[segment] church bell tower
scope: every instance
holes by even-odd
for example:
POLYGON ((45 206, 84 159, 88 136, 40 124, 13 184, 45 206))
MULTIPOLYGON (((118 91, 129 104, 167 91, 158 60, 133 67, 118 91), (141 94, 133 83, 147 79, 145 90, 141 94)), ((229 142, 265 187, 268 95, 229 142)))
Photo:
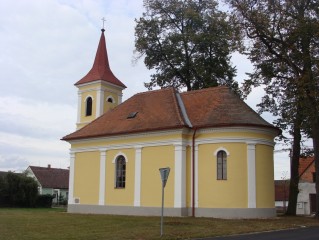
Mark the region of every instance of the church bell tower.
POLYGON ((78 89, 78 104, 77 125, 77 129, 80 129, 92 121, 118 105, 122 102, 122 92, 126 87, 121 81, 117 79, 110 69, 106 47, 105 34, 104 36, 105 29, 101 28, 101 35, 98 47, 93 65, 91 69, 82 79, 75 83, 75 85, 78 89))

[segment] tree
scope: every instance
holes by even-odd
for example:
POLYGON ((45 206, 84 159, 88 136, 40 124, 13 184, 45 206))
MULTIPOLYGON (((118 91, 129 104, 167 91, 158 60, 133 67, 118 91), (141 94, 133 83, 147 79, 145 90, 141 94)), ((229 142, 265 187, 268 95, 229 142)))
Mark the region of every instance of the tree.
POLYGON ((316 215, 319 219, 319 107, 319 81, 318 77, 319 63, 319 2, 315 0, 262 0, 258 1, 246 0, 226 0, 231 6, 239 24, 250 43, 247 47, 247 53, 250 59, 254 64, 255 70, 246 83, 246 90, 253 86, 264 85, 266 94, 261 105, 279 116, 279 123, 289 128, 294 137, 292 163, 291 189, 294 200, 289 202, 288 210, 291 214, 295 214, 297 196, 298 192, 296 181, 298 177, 298 167, 300 151, 300 131, 307 133, 313 140, 316 171, 317 210, 316 215))
POLYGON ((36 204, 38 193, 38 184, 33 178, 20 174, 9 172, 2 180, 0 188, 0 194, 2 195, 1 199, 3 200, 2 204, 6 205, 22 207, 34 207, 36 204))
POLYGON ((239 86, 234 80, 236 69, 230 64, 230 55, 234 48, 238 35, 235 30, 229 22, 229 16, 217 9, 217 1, 211 0, 144 0, 144 6, 146 10, 141 18, 135 19, 136 23, 135 32, 135 46, 136 60, 144 56, 144 63, 148 69, 155 69, 156 73, 151 76, 151 81, 144 84, 149 90, 156 86, 164 87, 171 86, 178 88, 182 88, 186 87, 187 91, 220 85, 226 85, 237 91, 239 86))

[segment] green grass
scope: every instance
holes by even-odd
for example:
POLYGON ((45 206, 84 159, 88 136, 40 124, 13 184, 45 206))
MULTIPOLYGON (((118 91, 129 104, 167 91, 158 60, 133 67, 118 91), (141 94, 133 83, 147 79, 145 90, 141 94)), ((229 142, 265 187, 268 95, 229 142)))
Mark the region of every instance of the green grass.
POLYGON ((198 218, 184 217, 178 218, 164 217, 164 236, 160 239, 160 217, 142 217, 128 216, 94 215, 70 214, 60 209, 0 209, 0 239, 10 240, 23 239, 80 239, 90 240, 99 239, 130 239, 134 240, 163 239, 186 239, 227 235, 274 230, 299 227, 304 226, 319 226, 319 221, 308 217, 278 217, 273 219, 245 220, 227 220, 208 218, 198 218))

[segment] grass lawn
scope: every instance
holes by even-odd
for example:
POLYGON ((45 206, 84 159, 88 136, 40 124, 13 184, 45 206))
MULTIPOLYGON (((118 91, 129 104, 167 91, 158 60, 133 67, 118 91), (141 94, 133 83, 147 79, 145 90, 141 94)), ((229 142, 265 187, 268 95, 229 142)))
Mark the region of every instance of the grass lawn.
POLYGON ((60 209, 0 209, 0 239, 8 240, 27 239, 83 239, 87 240, 102 239, 130 239, 134 240, 163 239, 186 239, 217 236, 252 232, 265 231, 306 226, 319 226, 319 221, 308 217, 278 217, 273 219, 245 220, 225 220, 209 218, 198 218, 184 217, 178 218, 164 217, 164 236, 160 239, 160 217, 138 217, 128 216, 94 215, 70 214, 60 209))

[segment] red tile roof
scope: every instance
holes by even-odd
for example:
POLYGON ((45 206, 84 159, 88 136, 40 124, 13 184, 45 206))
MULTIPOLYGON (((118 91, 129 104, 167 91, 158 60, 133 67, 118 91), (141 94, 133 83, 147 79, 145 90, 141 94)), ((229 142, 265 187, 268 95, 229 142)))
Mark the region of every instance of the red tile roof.
POLYGON ((274 127, 266 121, 246 104, 227 87, 221 86, 223 87, 216 87, 182 93, 181 95, 187 111, 190 120, 195 127, 202 127, 231 126, 235 125, 246 126, 253 126, 274 127))
POLYGON ((102 29, 102 31, 98 47, 93 65, 90 71, 82 79, 78 81, 75 85, 78 85, 96 81, 101 80, 119 86, 123 88, 127 88, 126 87, 121 81, 117 79, 110 69, 107 52, 105 38, 104 33, 104 29, 102 29))
POLYGON ((215 87, 206 89, 189 92, 181 93, 181 102, 178 101, 178 94, 173 88, 169 88, 141 93, 135 95, 129 99, 77 131, 69 135, 65 136, 62 140, 68 140, 106 136, 140 132, 174 129, 188 127, 202 128, 209 127, 236 126, 249 126, 269 128, 279 132, 279 130, 264 120, 245 103, 241 100, 227 87, 215 87), (128 118, 129 114, 137 111, 137 115, 133 118, 128 118), (183 105, 188 116, 182 114, 183 105), (192 126, 187 124, 187 116, 190 121, 192 126))
POLYGON ((69 170, 65 169, 59 169, 57 168, 45 167, 29 166, 35 176, 43 188, 69 189, 69 170))
POLYGON ((151 91, 137 94, 127 100, 113 109, 107 112, 103 115, 84 127, 74 133, 63 138, 65 140, 80 138, 104 136, 121 134, 148 131, 177 128, 182 128, 186 125, 181 115, 174 88, 167 88, 167 89, 151 91), (137 112, 136 116, 133 118, 128 118, 129 114, 137 112))

